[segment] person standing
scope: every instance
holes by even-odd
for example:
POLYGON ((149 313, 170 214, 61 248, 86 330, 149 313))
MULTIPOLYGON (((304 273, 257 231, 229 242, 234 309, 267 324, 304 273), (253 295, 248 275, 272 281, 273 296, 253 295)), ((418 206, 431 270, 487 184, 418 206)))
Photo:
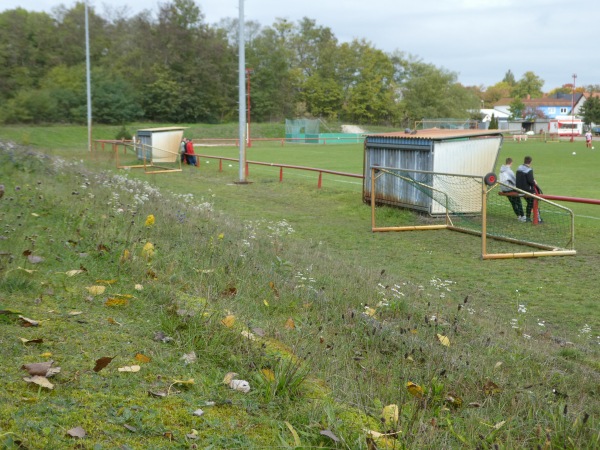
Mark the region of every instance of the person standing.
POLYGON ((592 135, 591 130, 588 130, 585 134, 586 147, 588 148, 592 148, 592 135))
MULTIPOLYGON (((516 187, 526 192, 533 194, 537 194, 537 185, 534 176, 533 169, 531 168, 532 158, 531 156, 525 156, 523 164, 518 167, 516 174, 516 187)), ((531 214, 534 207, 535 198, 526 195, 526 221, 531 223, 531 214)))
POLYGON ((505 159, 505 164, 501 166, 499 181, 504 184, 500 188, 502 192, 506 195, 519 221, 524 222, 526 221, 526 217, 523 213, 522 201, 520 195, 514 188, 516 185, 516 177, 511 168, 513 161, 511 157, 505 159))
POLYGON ((186 159, 188 164, 194 166, 198 165, 197 164, 197 160, 194 151, 194 145, 192 140, 188 138, 186 145, 186 159))

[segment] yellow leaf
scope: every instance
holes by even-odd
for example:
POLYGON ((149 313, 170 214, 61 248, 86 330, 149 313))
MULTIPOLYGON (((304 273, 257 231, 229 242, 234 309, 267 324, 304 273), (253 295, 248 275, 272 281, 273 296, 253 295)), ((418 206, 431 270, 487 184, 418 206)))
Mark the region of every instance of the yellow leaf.
POLYGON ((289 317, 285 323, 284 327, 287 329, 295 329, 296 327, 293 319, 289 317))
POLYGON ((220 233, 218 236, 218 239, 221 240, 224 238, 224 233, 220 233))
POLYGON ((138 365, 133 365, 131 366, 127 366, 119 368, 118 369, 119 372, 139 372, 141 369, 142 368, 138 365))
POLYGON ((221 323, 225 326, 229 328, 230 328, 234 325, 235 321, 236 320, 234 315, 228 315, 223 319, 222 319, 221 323))
POLYGON ((81 311, 72 311, 67 314, 70 316, 75 316, 83 314, 83 312, 81 311))
POLYGON ((411 334, 415 334, 415 336, 418 332, 417 329, 412 329, 410 330, 411 334))
POLYGON ((436 334, 437 338, 440 342, 443 345, 448 347, 450 346, 450 342, 449 338, 443 335, 439 334, 436 334))
POLYGON ((125 306, 130 302, 126 299, 116 298, 108 298, 106 302, 105 301, 105 305, 110 307, 117 306, 125 306))
POLYGON ((368 316, 373 317, 375 315, 376 311, 375 309, 367 306, 365 306, 365 310, 364 313, 368 316))
POLYGON ((452 394, 448 394, 445 399, 445 402, 451 406, 457 408, 461 407, 463 403, 463 400, 459 397, 452 394))
POLYGON ((486 395, 493 395, 502 392, 502 390, 500 387, 490 380, 488 380, 483 387, 483 390, 486 395))
POLYGON ((229 384, 237 375, 238 377, 238 373, 232 372, 228 372, 225 376, 223 380, 223 384, 229 384))
POLYGON ((268 301, 265 299, 263 301, 264 305, 268 307, 269 305, 268 301))
POLYGON ((391 404, 384 407, 381 414, 381 417, 387 430, 390 426, 395 427, 398 422, 399 418, 399 406, 395 404, 391 404))
POLYGON ((104 286, 97 285, 95 286, 90 286, 86 288, 91 295, 102 295, 105 291, 106 287, 104 286))
POLYGON ((36 376, 29 377, 25 377, 22 379, 29 383, 33 383, 45 388, 52 389, 54 388, 54 386, 47 378, 43 376, 35 375, 36 376))
POLYGON ((268 381, 274 381, 275 379, 275 375, 272 369, 268 368, 263 368, 261 371, 265 377, 268 381))
POLYGON ((46 358, 51 357, 52 355, 52 353, 50 352, 47 352, 43 353, 39 356, 46 358))
POLYGON ((130 251, 127 249, 125 249, 120 259, 120 263, 122 264, 130 259, 131 257, 130 251))
POLYGON ((287 421, 284 421, 285 424, 288 428, 292 434, 294 438, 294 444, 296 448, 301 447, 302 445, 299 436, 297 432, 291 424, 287 421))
POLYGON ((154 215, 150 214, 151 215, 148 215, 145 222, 145 226, 147 227, 151 227, 155 223, 155 219, 154 215))
POLYGON ((138 353, 135 355, 135 359, 140 362, 147 363, 151 361, 151 358, 147 356, 140 353, 138 353))
POLYGON ((195 384, 194 379, 191 379, 191 378, 187 380, 173 380, 173 384, 191 385, 195 384))
POLYGON ((122 325, 122 324, 113 319, 113 318, 110 317, 106 320, 112 325, 122 325))
POLYGON ((144 246, 141 253, 142 257, 149 259, 153 257, 154 253, 154 246, 151 242, 147 242, 144 246))
POLYGON ((39 217, 39 214, 35 213, 32 213, 30 214, 34 217, 39 217))
POLYGON ((106 280, 104 279, 99 279, 95 281, 97 282, 95 283, 104 284, 108 284, 108 285, 116 283, 118 281, 115 279, 106 280))
POLYGON ((129 294, 120 294, 116 293, 118 294, 113 294, 113 296, 119 298, 130 299, 134 297, 133 295, 129 294))
POLYGON ((406 387, 410 394, 417 398, 422 398, 424 394, 422 387, 410 381, 408 381, 406 387))
POLYGON ((85 271, 78 269, 74 270, 72 270, 65 272, 66 275, 70 277, 83 273, 85 271))

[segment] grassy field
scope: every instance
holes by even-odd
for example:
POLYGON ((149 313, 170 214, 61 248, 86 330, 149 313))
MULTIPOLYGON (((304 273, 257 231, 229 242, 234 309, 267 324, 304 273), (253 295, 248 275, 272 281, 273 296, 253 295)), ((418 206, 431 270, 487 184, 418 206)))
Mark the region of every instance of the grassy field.
MULTIPOLYGON (((178 174, 146 176, 135 171, 115 172, 112 152, 87 154, 85 129, 74 127, 0 128, 0 139, 14 139, 53 157, 27 155, 28 148, 2 146, 0 178, 7 192, 0 202, 0 224, 6 239, 0 240, 0 338, 6 383, 0 387, 0 440, 6 447, 45 448, 190 448, 376 448, 476 448, 597 448, 600 444, 600 316, 593 273, 599 258, 597 206, 571 205, 576 212, 576 257, 481 262, 478 238, 447 232, 371 234, 369 209, 361 202, 360 186, 325 175, 322 189, 316 189, 316 174, 286 170, 282 184, 276 168, 251 166, 250 185, 236 185, 236 163, 219 172, 214 161, 178 174), (20 366, 51 359, 61 368, 52 390, 21 379, 28 375, 20 366), (221 382, 229 371, 250 382, 252 390, 244 395, 221 382), (80 425, 88 435, 79 441, 67 433, 80 425), (101 357, 114 358, 105 369, 92 370, 101 357), (141 365, 136 374, 116 370, 141 365), (33 327, 18 315, 40 322, 33 327), (390 434, 379 438, 368 430, 390 434)), ((579 143, 506 143, 500 155, 520 161, 525 154, 533 155, 536 177, 546 193, 598 198, 598 157, 579 143)), ((362 146, 294 146, 258 145, 248 150, 248 159, 361 173, 362 146)), ((204 153, 235 157, 237 149, 214 147, 204 153)), ((98 138, 109 138, 114 129, 97 129, 98 138)))

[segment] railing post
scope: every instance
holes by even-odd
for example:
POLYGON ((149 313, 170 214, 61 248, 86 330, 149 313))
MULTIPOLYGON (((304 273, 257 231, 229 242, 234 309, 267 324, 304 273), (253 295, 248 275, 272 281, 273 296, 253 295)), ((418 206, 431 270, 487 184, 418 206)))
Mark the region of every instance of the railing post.
POLYGON ((219 159, 219 172, 222 172, 222 159, 219 159))
POLYGON ((322 172, 319 172, 318 183, 318 188, 320 189, 322 185, 322 172))
POLYGON ((246 162, 245 170, 246 174, 246 177, 250 176, 249 175, 249 164, 250 163, 246 162))
POLYGON ((280 167, 279 181, 282 182, 283 178, 283 167, 280 167))

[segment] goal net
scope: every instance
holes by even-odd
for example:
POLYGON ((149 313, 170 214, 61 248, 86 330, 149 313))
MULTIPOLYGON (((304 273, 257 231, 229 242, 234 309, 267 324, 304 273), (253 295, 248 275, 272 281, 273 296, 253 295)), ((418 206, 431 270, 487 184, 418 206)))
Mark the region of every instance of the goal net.
POLYGON ((370 195, 372 214, 372 228, 373 232, 447 229, 481 236, 482 259, 519 258, 545 256, 574 255, 574 217, 571 210, 541 197, 518 190, 511 196, 501 190, 504 185, 489 175, 485 177, 383 167, 371 167, 370 195), (527 210, 528 200, 531 204, 531 222, 522 222, 517 216, 518 204, 525 215, 527 210), (400 213, 391 212, 386 206, 399 206, 406 209, 400 213))

